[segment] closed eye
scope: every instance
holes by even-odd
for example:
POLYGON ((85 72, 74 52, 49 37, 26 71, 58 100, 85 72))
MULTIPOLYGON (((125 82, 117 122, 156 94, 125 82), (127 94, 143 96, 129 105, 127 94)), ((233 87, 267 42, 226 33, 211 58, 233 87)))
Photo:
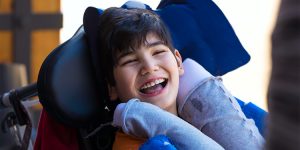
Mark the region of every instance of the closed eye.
POLYGON ((165 50, 159 50, 157 51, 156 51, 152 54, 155 55, 162 54, 167 51, 165 50))
POLYGON ((121 66, 122 66, 133 63, 137 61, 137 59, 130 59, 128 60, 127 60, 122 63, 121 62, 121 66))

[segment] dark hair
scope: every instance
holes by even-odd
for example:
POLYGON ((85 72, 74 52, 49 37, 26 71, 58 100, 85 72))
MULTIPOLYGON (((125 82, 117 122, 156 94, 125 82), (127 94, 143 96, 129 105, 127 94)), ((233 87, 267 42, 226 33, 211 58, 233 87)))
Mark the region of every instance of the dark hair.
POLYGON ((144 9, 127 9, 112 7, 107 9, 106 9, 100 17, 98 25, 99 25, 98 37, 100 46, 99 47, 101 51, 101 64, 103 73, 105 78, 110 85, 115 85, 115 82, 113 74, 113 69, 117 62, 117 54, 137 50, 140 46, 146 42, 146 38, 147 34, 152 33, 156 35, 165 45, 169 47, 174 54, 174 48, 173 48, 170 35, 165 25, 158 15, 151 11, 144 9))

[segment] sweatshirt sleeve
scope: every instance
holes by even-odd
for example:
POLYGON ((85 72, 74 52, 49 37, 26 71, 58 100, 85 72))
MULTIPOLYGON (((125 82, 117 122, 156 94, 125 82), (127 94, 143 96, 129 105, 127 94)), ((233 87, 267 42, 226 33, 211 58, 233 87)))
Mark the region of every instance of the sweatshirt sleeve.
POLYGON ((115 111, 114 116, 113 125, 121 128, 127 134, 143 138, 150 138, 156 135, 165 135, 171 139, 175 146, 179 149, 205 149, 216 150, 223 149, 220 145, 197 129, 188 123, 176 116, 168 112, 163 110, 156 106, 148 103, 142 102, 136 99, 132 99, 126 103, 119 104, 115 111))
POLYGON ((220 77, 215 77, 211 75, 200 65, 196 62, 188 59, 183 64, 185 69, 185 73, 180 79, 180 87, 178 95, 178 112, 180 117, 192 125, 217 142, 226 149, 235 150, 254 150, 263 148, 265 141, 259 132, 253 120, 246 118, 237 101, 224 86, 220 77))

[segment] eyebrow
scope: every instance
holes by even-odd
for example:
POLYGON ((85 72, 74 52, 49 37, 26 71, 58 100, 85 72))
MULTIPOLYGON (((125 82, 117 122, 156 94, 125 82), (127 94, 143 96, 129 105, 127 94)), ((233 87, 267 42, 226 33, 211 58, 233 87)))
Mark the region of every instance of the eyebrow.
POLYGON ((164 45, 166 44, 162 41, 161 40, 151 43, 146 42, 145 45, 145 46, 149 48, 149 47, 153 47, 159 45, 164 45))

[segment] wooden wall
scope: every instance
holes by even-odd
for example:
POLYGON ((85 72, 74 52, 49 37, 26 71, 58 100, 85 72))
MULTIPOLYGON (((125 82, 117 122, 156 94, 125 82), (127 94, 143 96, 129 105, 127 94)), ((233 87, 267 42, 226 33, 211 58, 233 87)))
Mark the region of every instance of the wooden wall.
MULTIPOLYGON (((31 63, 30 78, 31 82, 36 82, 37 78, 40 67, 42 63, 46 57, 59 43, 59 29, 43 29, 41 30, 33 30, 31 34, 31 63)), ((13 52, 12 48, 13 46, 12 39, 12 35, 11 31, 7 31, 0 29, 0 63, 8 63, 13 62, 14 59, 12 54, 13 52)), ((46 14, 60 12, 60 0, 31 0, 31 4, 32 12, 37 14, 48 13, 46 14)), ((0 0, 0 13, 3 14, 12 13, 11 5, 13 0, 0 0)))
MULTIPOLYGON (((6 62, 8 63, 12 61, 12 33, 9 31, 5 31, 0 29, 0 63, 6 62)), ((2 14, 6 14, 11 13, 11 9, 10 4, 11 6, 11 0, 0 0, 0 13, 2 14)))

